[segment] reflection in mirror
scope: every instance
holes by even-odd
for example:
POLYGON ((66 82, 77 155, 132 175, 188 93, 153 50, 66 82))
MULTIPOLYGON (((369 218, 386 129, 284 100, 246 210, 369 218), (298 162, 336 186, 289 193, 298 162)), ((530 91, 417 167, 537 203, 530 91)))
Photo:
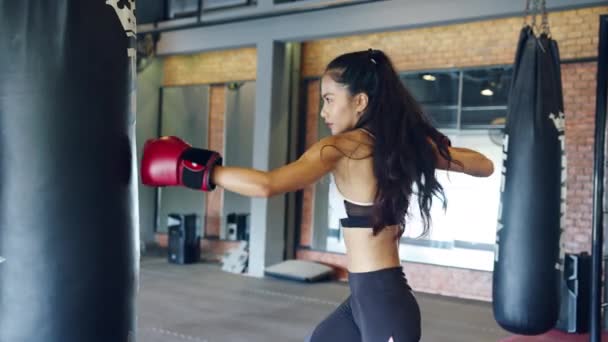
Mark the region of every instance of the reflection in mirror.
MULTIPOLYGON (((235 82, 228 84, 226 91, 226 99, 224 153, 224 165, 252 168, 253 164, 253 132, 255 105, 255 81, 235 82)), ((220 239, 233 240, 248 240, 249 234, 249 220, 251 209, 251 198, 225 190, 224 194, 221 218, 220 239)))
MULTIPOLYGON (((340 235, 341 231, 339 225, 339 220, 333 218, 330 214, 333 211, 329 207, 329 202, 328 198, 329 190, 329 175, 324 175, 314 186, 312 241, 312 247, 315 249, 331 251, 341 251, 344 250, 336 247, 341 239, 340 235)), ((323 120, 317 120, 318 140, 331 135, 331 132, 323 120)))
MULTIPOLYGON (((177 136, 196 147, 206 148, 208 143, 207 135, 208 123, 208 107, 209 87, 205 85, 173 87, 162 88, 162 103, 160 123, 160 136, 172 135, 177 136)), ((180 187, 163 187, 157 189, 157 209, 156 220, 157 232, 168 233, 167 225, 169 214, 196 214, 198 218, 198 234, 202 235, 204 230, 205 196, 203 192, 180 187)))

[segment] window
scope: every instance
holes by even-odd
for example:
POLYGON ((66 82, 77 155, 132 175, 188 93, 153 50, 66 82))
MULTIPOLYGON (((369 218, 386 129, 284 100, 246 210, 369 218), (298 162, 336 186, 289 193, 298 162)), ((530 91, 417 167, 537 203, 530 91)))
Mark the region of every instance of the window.
POLYGON ((470 70, 462 72, 463 84, 462 91, 461 127, 466 129, 475 128, 492 128, 503 125, 506 114, 509 87, 511 82, 511 69, 503 68, 491 68, 493 69, 474 70, 470 70))
POLYGON ((480 69, 469 69, 457 71, 427 72, 406 73, 401 76, 403 82, 420 104, 433 123, 440 129, 494 129, 503 127, 506 113, 508 94, 512 71, 512 67, 495 67, 480 69))
POLYGON ((509 89, 511 81, 512 67, 471 68, 456 71, 408 73, 401 76, 405 85, 420 102, 425 112, 439 129, 449 136, 455 146, 470 148, 481 152, 493 161, 497 171, 489 178, 476 178, 461 174, 437 171, 437 176, 443 186, 448 202, 448 209, 443 213, 440 201, 434 201, 432 212, 432 225, 430 233, 426 238, 416 239, 422 229, 422 222, 419 217, 417 206, 413 205, 410 211, 412 216, 406 228, 406 234, 401 242, 400 255, 404 260, 483 270, 492 270, 495 233, 500 197, 500 174, 502 146, 502 131, 505 122, 509 89))
POLYGON ((445 128, 457 128, 459 83, 460 72, 423 72, 421 73, 406 74, 402 76, 402 81, 410 91, 414 97, 422 106, 425 111, 430 117, 435 126, 445 128))

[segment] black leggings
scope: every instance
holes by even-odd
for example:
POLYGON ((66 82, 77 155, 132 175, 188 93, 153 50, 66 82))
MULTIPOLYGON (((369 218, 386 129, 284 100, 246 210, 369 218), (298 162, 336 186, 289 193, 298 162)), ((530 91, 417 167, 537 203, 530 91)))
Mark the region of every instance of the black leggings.
POLYGON ((421 334, 421 319, 419 307, 416 300, 411 291, 401 266, 369 272, 357 273, 349 273, 348 277, 351 294, 339 307, 320 323, 308 337, 306 341, 313 342, 339 341, 386 342, 392 337, 394 342, 416 342, 420 340, 421 334))

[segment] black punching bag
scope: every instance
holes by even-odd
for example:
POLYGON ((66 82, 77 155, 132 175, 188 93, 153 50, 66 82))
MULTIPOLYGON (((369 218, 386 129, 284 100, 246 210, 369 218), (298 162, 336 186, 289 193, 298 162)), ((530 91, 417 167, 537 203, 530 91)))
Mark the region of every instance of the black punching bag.
POLYGON ((555 326, 559 311, 560 243, 560 238, 563 225, 565 194, 564 117, 558 44, 545 35, 535 36, 530 27, 524 27, 521 32, 515 60, 514 72, 509 98, 505 140, 503 146, 503 161, 501 195, 493 277, 493 310, 496 321, 506 330, 519 334, 531 335, 544 333, 555 326))
POLYGON ((0 342, 135 342, 135 299, 138 283, 138 227, 136 187, 137 178, 134 138, 135 129, 134 94, 134 0, 52 0, 2 0, 0 8, 0 342))

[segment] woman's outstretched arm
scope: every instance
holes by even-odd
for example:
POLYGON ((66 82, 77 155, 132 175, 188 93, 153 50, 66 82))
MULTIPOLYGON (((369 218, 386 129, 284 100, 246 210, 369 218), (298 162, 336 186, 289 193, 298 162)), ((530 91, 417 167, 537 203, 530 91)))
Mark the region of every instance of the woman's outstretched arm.
POLYGON ((263 171, 251 168, 220 166, 215 167, 211 176, 211 181, 218 186, 230 191, 251 197, 270 197, 279 194, 298 190, 316 182, 326 174, 332 171, 343 155, 336 148, 336 136, 331 136, 320 140, 312 146, 296 161, 270 171, 263 171))

